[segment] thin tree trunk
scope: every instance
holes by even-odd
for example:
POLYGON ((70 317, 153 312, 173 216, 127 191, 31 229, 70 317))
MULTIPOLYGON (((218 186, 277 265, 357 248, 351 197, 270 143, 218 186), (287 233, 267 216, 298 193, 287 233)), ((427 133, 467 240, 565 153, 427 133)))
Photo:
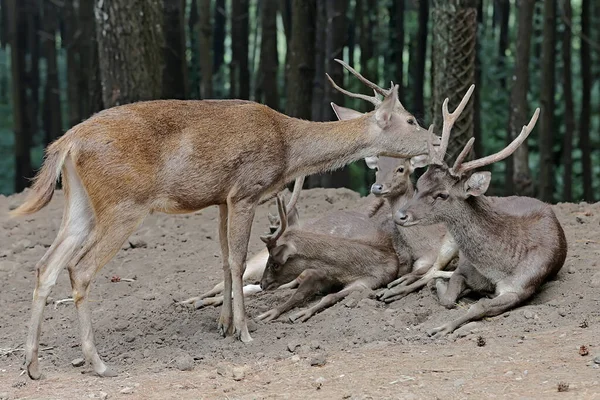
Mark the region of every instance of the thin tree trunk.
MULTIPOLYGON (((449 98, 449 110, 456 108, 469 87, 475 82, 475 60, 477 29, 477 13, 475 0, 435 0, 433 12, 433 27, 434 47, 433 52, 434 76, 432 109, 433 121, 438 130, 442 128, 442 116, 441 107, 445 98, 449 98)), ((467 105, 459 118, 454 125, 452 139, 449 143, 446 160, 453 160, 463 148, 468 140, 473 136, 473 99, 467 105)))
POLYGON ((544 18, 541 66, 541 83, 540 100, 542 108, 540 119, 540 125, 538 129, 539 134, 540 154, 539 187, 539 195, 540 199, 546 202, 553 202, 554 177, 553 175, 554 159, 553 155, 554 133, 555 126, 553 122, 555 79, 555 65, 556 31, 555 27, 556 15, 555 7, 556 5, 556 0, 547 0, 544 4, 544 18))
MULTIPOLYGON (((348 4, 348 0, 330 0, 326 2, 326 15, 327 19, 325 55, 326 53, 326 70, 334 81, 343 86, 343 71, 342 66, 335 61, 335 59, 343 59, 343 50, 347 41, 346 34, 346 16, 348 4)), ((349 187, 350 183, 349 166, 328 174, 322 174, 322 187, 349 187)), ((344 105, 344 95, 336 90, 330 85, 325 86, 325 94, 326 104, 333 102, 339 105, 344 105)), ((329 121, 338 120, 330 106, 325 109, 324 120, 329 121)))
POLYGON ((45 129, 46 133, 45 138, 46 145, 58 138, 62 132, 62 119, 57 59, 56 42, 55 40, 58 28, 58 12, 56 4, 50 0, 44 0, 44 41, 43 46, 47 65, 46 76, 46 83, 44 99, 45 129))
POLYGON ((108 107, 143 100, 147 100, 160 98, 162 93, 163 51, 163 35, 161 27, 162 15, 162 2, 158 0, 99 0, 96 4, 96 12, 97 34, 104 105, 108 107))
MULTIPOLYGON (((512 84, 511 91, 509 119, 509 131, 511 140, 517 137, 529 117, 527 97, 529 86, 529 67, 531 40, 533 29, 533 14, 536 0, 519 0, 518 7, 518 27, 516 48, 515 65, 514 73, 510 80, 512 84)), ((506 160, 512 164, 512 169, 506 168, 512 174, 506 176, 506 181, 512 181, 511 191, 506 194, 513 193, 526 196, 533 196, 534 190, 529 163, 529 155, 527 141, 517 148, 513 155, 506 160)))
MULTIPOLYGON (((373 4, 373 0, 356 1, 357 7, 361 6, 360 23, 360 34, 359 38, 360 52, 360 70, 362 75, 373 82, 377 82, 377 60, 375 52, 375 44, 374 39, 376 27, 375 21, 376 15, 371 11, 377 8, 373 4)), ((372 106, 367 102, 363 101, 359 103, 359 110, 366 112, 371 110, 372 106)), ((372 94, 372 90, 364 85, 360 85, 360 92, 367 94, 372 94)), ((341 42, 340 59, 342 54, 344 42, 341 42)), ((340 98, 344 97, 336 91, 336 95, 340 98)), ((343 83, 343 75, 341 75, 340 83, 343 83)), ((338 65, 340 72, 342 68, 338 65)))
MULTIPOLYGON (((482 67, 481 62, 481 43, 480 38, 483 37, 483 33, 477 35, 475 57, 475 88, 473 96, 474 98, 473 122, 474 128, 473 136, 475 140, 474 149, 474 153, 475 157, 483 156, 483 142, 481 132, 481 86, 482 82, 481 75, 481 71, 482 67)), ((483 10, 483 0, 477 0, 477 29, 482 30, 484 25, 483 10)))
POLYGON ((249 0, 232 0, 231 23, 231 39, 232 57, 230 67, 230 98, 249 99, 250 85, 250 81, 248 61, 249 37, 249 0))
POLYGON ((315 54, 314 48, 315 44, 315 32, 316 0, 292 0, 292 28, 289 52, 288 79, 287 91, 286 114, 290 116, 309 120, 311 116, 312 84, 315 72, 315 64, 314 60, 315 54))
POLYGON ((80 88, 81 74, 88 72, 81 69, 79 63, 81 56, 79 53, 79 48, 81 32, 79 31, 78 20, 74 7, 73 0, 65 0, 65 13, 64 24, 65 36, 63 46, 66 50, 67 56, 67 93, 68 115, 68 126, 71 127, 82 121, 83 117, 81 107, 82 106, 80 88))
MULTIPOLYGON (((581 40, 580 50, 581 58, 581 75, 582 83, 581 87, 582 93, 580 122, 579 133, 579 147, 582 153, 583 191, 583 198, 586 202, 590 203, 594 201, 594 196, 592 190, 592 175, 590 133, 591 121, 591 91, 593 82, 592 76, 590 46, 586 40, 581 40)), ((581 30, 582 36, 590 37, 591 28, 590 26, 591 0, 583 0, 581 8, 581 30)))
MULTIPOLYGON (((510 8, 510 4, 509 0, 499 0, 497 4, 498 6, 500 28, 498 44, 498 67, 500 71, 504 70, 505 64, 506 52, 508 48, 509 38, 509 26, 510 8)), ((506 79, 503 75, 500 79, 500 84, 501 88, 506 89, 506 79)))
POLYGON ((31 134, 32 138, 38 133, 39 127, 39 97, 40 75, 39 65, 40 57, 40 37, 39 32, 41 27, 40 10, 39 3, 34 0, 29 0, 27 13, 28 31, 27 46, 29 50, 30 60, 30 67, 28 71, 27 83, 29 87, 30 96, 27 104, 27 108, 31 134))
POLYGON ((10 26, 9 42, 11 49, 11 68, 12 90, 13 101, 12 105, 13 125, 15 140, 14 150, 15 158, 15 191, 19 192, 28 186, 29 178, 33 177, 33 171, 30 158, 31 134, 29 121, 26 109, 27 105, 26 90, 26 74, 25 51, 26 26, 23 13, 23 4, 18 0, 9 0, 7 6, 8 21, 11 21, 10 26))
POLYGON ((184 20, 185 0, 163 0, 163 15, 164 21, 163 25, 164 37, 164 66, 162 78, 162 97, 170 99, 185 99, 187 96, 187 66, 185 56, 186 47, 185 42, 184 20))
POLYGON ((213 69, 212 71, 213 64, 211 54, 212 32, 210 6, 212 1, 208 0, 198 0, 201 12, 199 22, 199 33, 200 75, 201 73, 200 90, 201 98, 205 99, 213 97, 213 69))
POLYGON ((276 24, 278 0, 261 0, 260 8, 261 32, 260 64, 258 81, 257 85, 260 89, 261 98, 255 100, 262 101, 268 106, 274 109, 279 109, 278 80, 278 63, 277 40, 277 26, 276 24))
MULTIPOLYGON (((189 99, 198 99, 202 98, 200 86, 200 73, 199 69, 200 59, 200 38, 199 17, 197 0, 191 0, 189 16, 187 22, 187 27, 189 35, 190 51, 190 63, 188 64, 189 88, 189 99)), ((215 61, 212 58, 208 60, 211 64, 211 72, 215 61)), ((209 13, 208 19, 212 18, 209 13)), ((212 46, 213 42, 208 45, 212 46)))
POLYGON ((412 88, 413 100, 413 113, 418 119, 422 119, 425 115, 424 93, 425 79, 425 74, 427 47, 429 8, 429 0, 419 0, 418 9, 418 26, 415 65, 416 74, 415 74, 412 88))
MULTIPOLYGON (((225 50, 226 26, 226 5, 225 0, 215 0, 214 17, 213 46, 213 73, 218 74, 221 67, 224 62, 225 50)), ((200 10, 200 12, 205 12, 205 10, 200 10)))
POLYGON ((571 56, 571 43, 572 37, 570 28, 572 21, 572 13, 571 0, 566 0, 563 4, 563 9, 566 27, 563 32, 562 43, 563 69, 563 88, 565 103, 565 132, 563 148, 563 166, 564 170, 563 181, 563 201, 569 202, 572 201, 572 160, 573 138, 576 129, 574 115, 574 109, 572 83, 571 56))
POLYGON ((79 40, 80 69, 84 73, 80 74, 79 91, 81 107, 81 112, 80 117, 84 119, 103 109, 101 80, 100 75, 98 51, 98 45, 96 35, 96 25, 94 15, 94 0, 79 0, 80 42, 79 40))
POLYGON ((325 6, 326 0, 316 0, 316 22, 316 30, 314 50, 315 52, 315 72, 312 97, 312 121, 323 121, 326 105, 324 101, 325 86, 331 84, 325 81, 325 51, 326 29, 326 11, 325 6))
POLYGON ((404 28, 404 8, 405 10, 404 0, 397 1, 393 1, 389 9, 390 17, 390 22, 389 29, 391 49, 388 50, 389 57, 386 66, 389 71, 391 66, 395 66, 394 74, 387 73, 385 78, 393 76, 395 81, 399 86, 399 98, 404 101, 404 64, 403 60, 404 48, 404 39, 405 35, 404 28))

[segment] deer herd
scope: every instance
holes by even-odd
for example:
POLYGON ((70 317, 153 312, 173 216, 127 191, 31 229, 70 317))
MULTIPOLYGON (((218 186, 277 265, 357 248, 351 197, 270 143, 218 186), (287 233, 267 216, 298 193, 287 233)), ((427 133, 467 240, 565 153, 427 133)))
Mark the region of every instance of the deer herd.
POLYGON ((93 277, 114 255, 149 213, 190 213, 216 204, 219 210, 219 237, 224 280, 209 292, 182 302, 196 306, 222 305, 217 328, 223 336, 232 335, 244 342, 252 341, 246 324, 245 297, 261 291, 296 288, 289 300, 256 317, 271 322, 319 294, 326 295, 309 308, 294 311, 287 317, 293 322, 306 320, 355 291, 373 292, 381 301, 394 302, 430 283, 436 287, 440 305, 450 308, 468 291, 482 296, 462 317, 427 332, 433 337, 445 336, 469 321, 500 314, 530 299, 539 287, 562 268, 568 248, 562 227, 549 204, 527 197, 485 197, 492 173, 476 170, 509 157, 533 130, 539 115, 539 108, 514 141, 496 154, 467 162, 474 140, 468 142, 451 167, 444 160, 452 128, 474 92, 472 85, 454 112, 448 111, 448 98, 442 106, 443 122, 441 138, 421 126, 399 101, 397 84, 386 90, 368 80, 344 62, 336 60, 374 92, 373 96, 348 92, 328 77, 332 85, 344 94, 371 102, 376 108, 365 114, 331 103, 339 122, 314 122, 291 118, 256 102, 237 100, 178 101, 174 100, 145 101, 106 109, 77 125, 46 149, 45 159, 25 202, 10 213, 15 216, 32 214, 51 202, 57 179, 61 178, 65 197, 63 220, 54 242, 37 265, 30 324, 25 349, 27 371, 32 380, 42 377, 38 354, 43 314, 47 299, 63 267, 68 270, 79 321, 82 353, 97 375, 115 377, 116 373, 101 360, 95 345, 88 295, 93 277), (302 222, 296 206, 305 176, 335 169, 361 159, 377 174, 371 191, 373 198, 366 208, 333 212, 302 222), (270 216, 271 233, 261 237, 267 248, 246 262, 247 250, 256 206, 275 196, 279 216, 270 216), (286 205, 278 190, 295 178, 292 200, 286 205), (429 166, 414 186, 410 178, 415 168, 429 166), (453 272, 447 270, 454 258, 459 259, 453 272))

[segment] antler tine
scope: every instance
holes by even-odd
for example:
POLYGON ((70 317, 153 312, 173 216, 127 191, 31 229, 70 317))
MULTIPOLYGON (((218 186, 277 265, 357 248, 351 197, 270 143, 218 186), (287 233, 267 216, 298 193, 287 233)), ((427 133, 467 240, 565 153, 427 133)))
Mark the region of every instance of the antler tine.
MULTIPOLYGON (((375 96, 370 96, 362 94, 357 93, 353 93, 349 91, 342 88, 335 83, 328 73, 326 73, 326 75, 333 87, 342 93, 351 97, 356 98, 362 99, 368 101, 373 104, 373 105, 378 106, 381 104, 381 100, 375 96)), ((374 94, 377 94, 376 90, 374 94)))
POLYGON ((287 228, 287 219, 286 210, 282 198, 279 194, 276 198, 277 205, 280 223, 279 227, 277 229, 274 233, 269 235, 265 235, 260 237, 263 242, 267 244, 268 247, 275 244, 287 228))
POLYGON ((289 202, 286 207, 286 214, 290 214, 295 206, 296 204, 303 186, 305 178, 304 176, 303 176, 296 178, 293 190, 292 195, 289 202))
POLYGON ((455 173, 462 173, 491 164, 495 162, 503 160, 512 154, 527 138, 535 126, 539 116, 540 110, 541 109, 537 108, 529 123, 523 127, 519 135, 506 147, 502 150, 492 155, 468 162, 459 166, 455 173))
POLYGON ((379 94, 385 97, 391 93, 391 90, 387 90, 380 87, 374 83, 370 81, 363 76, 345 62, 339 59, 335 59, 335 61, 342 65, 346 69, 355 76, 366 85, 374 90, 379 94))
POLYGON ((445 156, 448 146, 450 133, 453 126, 456 121, 461 115, 473 92, 476 85, 471 85, 470 87, 463 97, 460 103, 454 111, 455 112, 450 113, 448 109, 448 104, 449 100, 447 97, 444 101, 442 107, 443 119, 442 138, 438 153, 441 159, 443 160, 445 156))
POLYGON ((461 152, 456 159, 454 164, 452 168, 452 171, 456 171, 470 152, 473 146, 475 139, 476 138, 471 138, 466 144, 462 151, 461 152))

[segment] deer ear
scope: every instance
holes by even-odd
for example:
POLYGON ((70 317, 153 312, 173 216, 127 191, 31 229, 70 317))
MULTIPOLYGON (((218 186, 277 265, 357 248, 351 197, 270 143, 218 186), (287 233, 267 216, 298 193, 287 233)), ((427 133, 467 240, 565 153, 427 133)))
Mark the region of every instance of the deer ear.
POLYGON ((394 85, 392 89, 391 93, 385 98, 381 104, 377 109, 375 114, 376 120, 378 124, 382 129, 388 126, 390 122, 395 109, 397 104, 399 103, 398 98, 398 85, 394 85))
POLYGON ((361 117, 363 114, 360 112, 352 109, 339 106, 332 102, 331 105, 332 108, 339 120, 349 120, 361 117))
POLYGON ((490 185, 491 179, 491 172, 487 171, 473 173, 465 183, 464 186, 466 197, 473 196, 479 196, 485 193, 490 185))
POLYGON ((371 169, 376 169, 378 165, 379 157, 377 156, 373 156, 369 157, 365 157, 365 159, 364 159, 368 168, 371 169))
POLYGON ((411 174, 416 168, 421 168, 427 166, 429 163, 429 156, 427 155, 420 155, 410 159, 411 174))
POLYGON ((276 263, 280 265, 284 265, 290 257, 293 257, 297 252, 297 251, 294 245, 289 243, 285 243, 276 247, 272 250, 270 255, 276 263))

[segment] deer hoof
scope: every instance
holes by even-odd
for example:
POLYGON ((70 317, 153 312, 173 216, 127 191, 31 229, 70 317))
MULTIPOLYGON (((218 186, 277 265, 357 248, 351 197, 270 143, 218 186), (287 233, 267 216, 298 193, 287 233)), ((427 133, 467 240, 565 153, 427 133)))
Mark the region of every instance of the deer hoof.
POLYGON ((443 326, 431 329, 427 331, 428 336, 429 336, 435 339, 439 339, 445 336, 453 331, 449 325, 443 325, 443 326))
POLYGON ((108 367, 105 366, 103 371, 101 372, 96 371, 96 374, 101 377, 110 378, 119 376, 118 375, 118 373, 114 370, 112 368, 108 367))
POLYGON ((43 378, 43 374, 42 374, 39 366, 39 362, 36 360, 36 362, 32 361, 27 367, 28 376, 33 380, 39 380, 43 378))
POLYGON ((251 343, 253 340, 248 331, 247 326, 244 325, 244 327, 240 329, 236 328, 234 332, 234 336, 235 338, 240 340, 244 343, 251 343))

